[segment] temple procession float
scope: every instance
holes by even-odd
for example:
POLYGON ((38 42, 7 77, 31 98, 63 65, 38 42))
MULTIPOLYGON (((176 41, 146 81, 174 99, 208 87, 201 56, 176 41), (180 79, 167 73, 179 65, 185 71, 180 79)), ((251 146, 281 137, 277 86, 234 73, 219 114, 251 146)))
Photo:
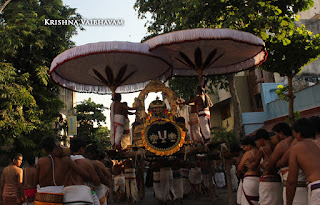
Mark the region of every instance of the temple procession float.
MULTIPOLYGON (((65 88, 78 92, 105 94, 140 92, 133 105, 136 110, 136 119, 132 127, 132 144, 124 151, 113 149, 106 151, 111 159, 120 159, 133 158, 138 162, 137 173, 143 182, 144 160, 158 158, 174 158, 180 156, 189 156, 197 154, 209 154, 218 147, 216 146, 209 147, 204 145, 195 147, 193 142, 189 137, 185 119, 179 116, 177 101, 177 97, 171 89, 165 86, 164 82, 173 76, 198 76, 200 87, 204 86, 204 76, 229 74, 238 72, 258 66, 266 60, 267 53, 263 40, 249 33, 230 29, 220 29, 200 28, 171 32, 154 37, 142 43, 122 42, 117 41, 93 43, 72 48, 58 55, 52 62, 50 71, 51 77, 56 83, 65 88), (145 106, 145 97, 152 92, 161 92, 167 102, 157 99, 145 106), (148 106, 148 112, 144 110, 148 106)), ((140 199, 144 194, 144 188, 140 188, 140 199)))

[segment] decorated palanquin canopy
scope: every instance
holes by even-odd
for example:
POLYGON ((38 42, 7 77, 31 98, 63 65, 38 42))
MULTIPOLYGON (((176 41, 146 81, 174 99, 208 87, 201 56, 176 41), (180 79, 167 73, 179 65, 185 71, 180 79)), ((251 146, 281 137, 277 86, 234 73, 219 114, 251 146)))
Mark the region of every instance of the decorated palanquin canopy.
POLYGON ((148 45, 140 43, 113 41, 111 42, 106 42, 92 43, 72 48, 58 55, 52 62, 50 70, 51 78, 61 86, 74 91, 91 93, 108 94, 115 91, 119 93, 127 93, 139 91, 144 88, 147 83, 152 79, 156 79, 164 81, 172 75, 172 70, 170 66, 166 61, 159 57, 150 53, 148 45))
POLYGON ((260 38, 250 33, 246 32, 229 29, 196 28, 196 29, 181 30, 163 34, 152 38, 143 43, 150 46, 150 51, 168 61, 173 66, 173 75, 180 76, 197 76, 218 75, 238 72, 257 66, 266 60, 267 54, 264 41, 260 38))

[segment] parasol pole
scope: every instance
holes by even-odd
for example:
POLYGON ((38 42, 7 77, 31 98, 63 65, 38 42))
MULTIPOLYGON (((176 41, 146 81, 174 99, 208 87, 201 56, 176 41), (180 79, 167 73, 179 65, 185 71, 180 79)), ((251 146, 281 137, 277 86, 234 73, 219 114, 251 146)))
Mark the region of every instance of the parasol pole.
POLYGON ((202 76, 203 70, 201 69, 197 69, 196 71, 198 75, 199 83, 201 87, 205 87, 204 83, 203 74, 202 76))

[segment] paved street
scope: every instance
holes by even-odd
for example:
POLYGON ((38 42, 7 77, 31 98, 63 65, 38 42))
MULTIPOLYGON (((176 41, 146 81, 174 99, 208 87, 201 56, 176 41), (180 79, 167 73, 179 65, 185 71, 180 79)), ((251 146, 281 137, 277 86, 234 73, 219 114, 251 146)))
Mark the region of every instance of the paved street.
MULTIPOLYGON (((210 197, 201 197, 201 198, 196 200, 194 199, 186 199, 180 204, 191 205, 197 204, 202 205, 213 205, 211 204, 218 205, 226 205, 228 202, 227 189, 225 188, 219 188, 221 189, 217 189, 217 194, 218 196, 214 202, 214 203, 208 198, 210 197)), ((137 205, 158 205, 161 203, 155 199, 153 195, 153 189, 151 188, 147 188, 146 191, 146 195, 142 202, 137 203, 137 205)), ((129 203, 127 202, 124 202, 120 203, 116 203, 116 205, 124 205, 129 203)), ((236 196, 236 192, 234 192, 234 199, 236 196)), ((180 203, 176 203, 174 204, 178 204, 180 203)))

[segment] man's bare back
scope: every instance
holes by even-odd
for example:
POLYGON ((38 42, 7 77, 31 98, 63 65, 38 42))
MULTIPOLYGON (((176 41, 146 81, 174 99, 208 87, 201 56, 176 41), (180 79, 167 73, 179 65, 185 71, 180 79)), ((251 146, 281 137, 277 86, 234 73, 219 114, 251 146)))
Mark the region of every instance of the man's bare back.
POLYGON ((31 166, 28 167, 24 168, 23 173, 23 188, 25 189, 29 189, 36 188, 35 179, 34 181, 36 173, 36 168, 31 166))
MULTIPOLYGON (((100 184, 100 180, 99 180, 97 175, 89 159, 78 159, 74 161, 77 165, 87 172, 88 172, 91 177, 91 181, 96 185, 98 186, 100 184)), ((73 170, 68 170, 70 171, 66 174, 66 178, 64 184, 65 186, 76 185, 87 185, 87 180, 73 170)))

